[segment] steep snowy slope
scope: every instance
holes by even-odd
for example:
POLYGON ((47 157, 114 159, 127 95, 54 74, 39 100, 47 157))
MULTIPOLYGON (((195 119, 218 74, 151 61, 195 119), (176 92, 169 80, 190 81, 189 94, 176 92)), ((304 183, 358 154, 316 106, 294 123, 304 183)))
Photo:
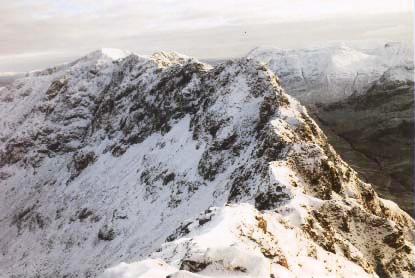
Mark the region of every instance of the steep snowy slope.
POLYGON ((304 108, 284 93, 279 81, 265 66, 248 59, 229 61, 212 67, 176 53, 157 53, 148 58, 114 50, 96 51, 70 64, 30 74, 0 92, 0 139, 0 267, 5 277, 93 277, 103 272, 103 277, 224 277, 277 277, 313 275, 320 277, 377 277, 414 276, 414 221, 393 203, 379 198, 370 185, 359 180, 354 170, 344 163, 327 142, 326 137, 311 119, 304 108), (147 259, 130 265, 120 262, 133 262, 147 259))
POLYGON ((372 82, 376 81, 385 71, 394 66, 405 66, 413 64, 413 50, 398 43, 389 43, 381 47, 373 49, 356 49, 344 45, 325 48, 321 48, 290 50, 256 48, 246 56, 265 63, 281 78, 285 87, 289 93, 305 104, 322 103, 328 103, 338 101, 344 99, 353 94, 360 94, 369 88, 372 82))

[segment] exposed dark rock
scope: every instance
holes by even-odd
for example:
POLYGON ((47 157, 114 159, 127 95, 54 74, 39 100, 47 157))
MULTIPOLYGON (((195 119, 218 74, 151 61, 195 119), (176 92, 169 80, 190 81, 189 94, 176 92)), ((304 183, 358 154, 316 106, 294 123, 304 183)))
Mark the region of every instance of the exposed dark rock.
POLYGON ((0 149, 0 167, 5 165, 6 164, 13 164, 23 159, 23 158, 28 152, 29 148, 33 146, 33 142, 29 139, 23 138, 16 138, 18 139, 13 139, 6 143, 6 146, 4 151, 2 153, 0 149))
POLYGON ((189 226, 193 223, 191 222, 187 222, 189 223, 182 224, 178 227, 174 233, 170 235, 166 238, 166 242, 170 242, 187 234, 190 233, 189 226))
POLYGON ((165 185, 172 181, 174 181, 175 177, 175 174, 174 173, 170 173, 166 175, 163 179, 163 184, 165 185))
POLYGON ((46 92, 46 97, 47 95, 48 100, 50 100, 57 96, 62 89, 67 86, 68 80, 66 79, 62 80, 56 80, 52 82, 50 86, 46 92))
POLYGON ((210 263, 200 262, 189 260, 183 260, 180 266, 180 270, 184 270, 195 273, 199 272, 205 269, 210 263))
POLYGON ((255 207, 259 210, 270 210, 280 205, 285 201, 289 200, 290 196, 286 193, 281 191, 282 192, 278 192, 278 189, 277 192, 273 193, 270 192, 258 194, 255 198, 255 207))
POLYGON ((117 145, 119 146, 114 146, 112 149, 111 154, 116 157, 118 157, 125 153, 126 151, 126 147, 121 145, 117 145))
POLYGON ((402 247, 404 244, 403 234, 402 231, 397 231, 395 232, 390 234, 385 237, 383 241, 388 245, 391 247, 396 249, 402 247))
POLYGON ((98 235, 98 239, 105 241, 111 241, 115 238, 116 234, 114 229, 111 227, 107 225, 104 225, 103 227, 99 229, 98 235))
POLYGON ((212 181, 216 178, 215 177, 223 168, 222 169, 223 162, 222 158, 218 157, 214 155, 216 153, 212 150, 208 150, 203 153, 202 157, 199 162, 198 167, 198 172, 205 180, 212 181))
POLYGON ((18 232, 19 235, 24 231, 22 230, 26 229, 30 231, 34 231, 36 229, 44 229, 47 223, 45 222, 48 220, 35 210, 35 206, 31 206, 15 214, 11 223, 12 225, 16 225, 18 232))
POLYGON ((74 153, 70 168, 71 166, 71 172, 72 172, 70 180, 71 180, 80 175, 81 172, 96 160, 97 157, 93 151, 87 152, 81 152, 74 153))
POLYGON ((74 167, 77 172, 81 172, 83 170, 89 165, 96 160, 96 157, 94 152, 90 151, 91 152, 84 153, 82 152, 74 154, 73 159, 74 163, 74 167))
MULTIPOLYGON (((95 213, 91 210, 87 209, 89 208, 85 208, 81 210, 78 214, 78 218, 81 222, 87 219, 87 218, 96 219, 95 213)), ((96 222, 95 220, 94 222, 96 222)))

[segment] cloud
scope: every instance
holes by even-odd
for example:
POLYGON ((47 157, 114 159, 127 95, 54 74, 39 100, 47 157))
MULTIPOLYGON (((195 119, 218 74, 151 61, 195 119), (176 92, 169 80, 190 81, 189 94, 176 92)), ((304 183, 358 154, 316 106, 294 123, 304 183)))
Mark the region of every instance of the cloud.
MULTIPOLYGON (((240 35, 243 29, 250 29, 265 25, 277 27, 282 25, 300 23, 306 21, 320 21, 343 17, 361 15, 367 16, 384 13, 399 13, 413 11, 412 1, 400 1, 398 6, 395 0, 351 0, 347 1, 337 0, 217 0, 204 1, 190 0, 154 0, 150 1, 134 0, 113 1, 107 0, 96 1, 84 0, 23 0, 19 1, 4 1, 0 7, 0 54, 0 71, 5 67, 13 67, 13 63, 3 64, 7 56, 24 61, 23 54, 50 53, 49 57, 72 57, 100 47, 114 47, 125 48, 140 52, 146 52, 156 48, 174 49, 191 55, 203 53, 207 56, 228 56, 230 51, 220 52, 220 46, 224 49, 234 49, 236 54, 246 50, 240 40, 245 40, 240 35), (211 37, 201 38, 201 33, 211 37)), ((258 42, 274 43, 275 39, 269 36, 265 30, 257 30, 256 38, 258 42)), ((297 37, 291 39, 288 35, 283 39, 297 41, 297 37)), ((317 36, 316 40, 325 39, 317 36)))

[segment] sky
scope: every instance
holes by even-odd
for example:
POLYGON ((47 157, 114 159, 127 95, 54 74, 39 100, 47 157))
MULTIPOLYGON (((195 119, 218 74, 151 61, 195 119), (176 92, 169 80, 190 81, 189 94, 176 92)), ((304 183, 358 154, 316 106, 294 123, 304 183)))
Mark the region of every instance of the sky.
POLYGON ((149 54, 161 50, 171 50, 199 58, 218 58, 237 57, 245 54, 251 49, 258 46, 286 48, 298 48, 340 43, 344 41, 351 44, 370 45, 392 41, 413 42, 413 0, 233 0, 104 0, 97 1, 85 0, 0 0, 0 72, 26 71, 38 69, 72 60, 91 51, 105 47, 126 49, 140 54, 149 54))

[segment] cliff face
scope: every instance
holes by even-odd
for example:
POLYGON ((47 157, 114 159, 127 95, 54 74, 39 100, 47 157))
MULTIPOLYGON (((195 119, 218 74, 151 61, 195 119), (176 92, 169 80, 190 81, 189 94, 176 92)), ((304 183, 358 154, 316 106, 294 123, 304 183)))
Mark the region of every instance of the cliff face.
POLYGON ((30 74, 1 90, 0 201, 0 267, 7 277, 92 277, 104 272, 105 277, 176 277, 224 276, 269 277, 307 273, 321 277, 350 277, 350 273, 363 277, 410 277, 414 275, 414 221, 393 203, 379 198, 370 185, 361 181, 355 172, 341 159, 327 142, 327 138, 302 106, 284 92, 277 77, 266 67, 250 59, 230 61, 212 67, 187 57, 173 53, 158 53, 148 58, 112 50, 96 51, 70 64, 30 74), (131 262, 150 257, 146 260, 128 265, 120 262, 131 262))

